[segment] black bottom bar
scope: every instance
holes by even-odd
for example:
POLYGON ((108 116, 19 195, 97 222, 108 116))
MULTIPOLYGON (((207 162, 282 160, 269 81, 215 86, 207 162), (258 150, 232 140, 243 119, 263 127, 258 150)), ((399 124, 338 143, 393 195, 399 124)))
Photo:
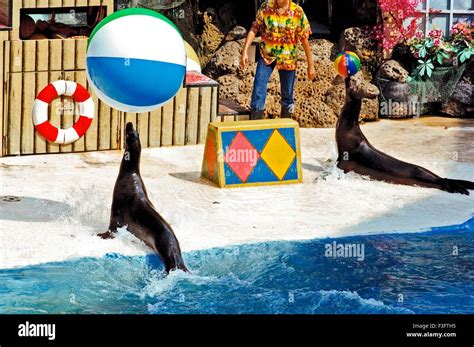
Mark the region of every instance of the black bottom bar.
POLYGON ((379 346, 422 346, 426 345, 451 346, 474 346, 474 315, 348 315, 286 316, 165 316, 68 315, 11 315, 0 317, 0 346, 4 347, 29 345, 38 346, 68 346, 82 344, 86 346, 96 345, 100 342, 123 344, 131 339, 134 346, 155 345, 174 340, 181 343, 188 338, 195 346, 197 342, 209 343, 215 341, 224 346, 230 343, 242 342, 247 344, 263 338, 266 346, 273 341, 282 343, 290 338, 293 346, 300 342, 305 345, 309 343, 321 346, 340 346, 341 342, 365 346, 373 344, 379 346), (21 336, 20 335, 40 335, 44 336, 21 336), (46 324, 54 324, 54 328, 46 324))

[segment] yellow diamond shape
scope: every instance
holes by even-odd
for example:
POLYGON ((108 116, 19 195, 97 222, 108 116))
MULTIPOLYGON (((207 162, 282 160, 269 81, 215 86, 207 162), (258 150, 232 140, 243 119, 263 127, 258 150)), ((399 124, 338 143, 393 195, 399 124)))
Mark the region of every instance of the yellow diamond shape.
POLYGON ((269 139, 264 149, 261 154, 261 157, 278 178, 280 180, 282 180, 288 170, 294 159, 296 155, 295 151, 291 147, 280 133, 276 129, 269 139))

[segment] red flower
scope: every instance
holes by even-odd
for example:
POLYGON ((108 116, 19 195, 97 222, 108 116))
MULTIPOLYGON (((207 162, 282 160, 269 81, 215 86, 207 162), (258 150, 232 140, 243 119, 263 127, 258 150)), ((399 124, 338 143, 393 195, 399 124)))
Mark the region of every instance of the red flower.
POLYGON ((405 41, 415 36, 419 26, 419 22, 421 15, 418 9, 419 4, 426 0, 378 0, 379 6, 387 19, 381 29, 375 28, 381 32, 377 36, 382 36, 382 45, 385 50, 388 50, 394 47, 397 43, 405 41), (408 20, 409 22, 408 26, 405 25, 408 20))

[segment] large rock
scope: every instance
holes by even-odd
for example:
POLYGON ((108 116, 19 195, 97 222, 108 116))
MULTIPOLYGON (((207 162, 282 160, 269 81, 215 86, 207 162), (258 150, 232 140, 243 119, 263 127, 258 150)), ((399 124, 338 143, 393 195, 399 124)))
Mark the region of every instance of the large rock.
POLYGON ((339 41, 339 51, 347 51, 347 50, 355 52, 361 60, 362 64, 362 68, 366 76, 372 78, 376 71, 379 65, 378 59, 379 55, 377 54, 378 48, 375 42, 371 37, 369 33, 358 27, 351 27, 353 28, 348 28, 342 32, 339 41))
POLYGON ((460 81, 457 85, 452 95, 451 99, 466 105, 472 105, 474 102, 474 86, 471 81, 470 82, 468 78, 464 78, 460 80, 460 81))
POLYGON ((335 127, 336 123, 337 123, 338 115, 334 113, 333 109, 323 102, 319 100, 304 99, 300 102, 295 110, 298 118, 299 125, 303 127, 311 127, 326 128, 335 127))
POLYGON ((474 63, 471 62, 466 68, 464 72, 463 76, 457 85, 451 97, 447 102, 443 103, 441 107, 441 111, 445 114, 454 117, 474 117, 474 63))
POLYGON ((219 82, 220 86, 219 91, 220 95, 218 96, 222 99, 225 99, 236 100, 238 96, 240 93, 239 89, 240 81, 235 75, 230 74, 219 77, 217 80, 219 82))
POLYGON ((200 42, 200 46, 198 50, 198 55, 203 66, 206 66, 212 58, 217 49, 226 41, 240 39, 239 35, 242 36, 242 27, 237 27, 237 21, 234 15, 234 3, 228 2, 219 6, 217 10, 213 8, 207 8, 204 12, 201 19, 203 26, 201 35, 199 36, 200 42))
POLYGON ((384 78, 393 81, 402 82, 406 82, 406 81, 409 76, 409 72, 402 67, 400 63, 394 60, 388 60, 382 64, 379 71, 381 79, 382 78, 384 78))
POLYGON ((418 60, 413 54, 410 47, 404 43, 400 43, 395 45, 391 53, 391 57, 390 59, 398 62, 405 70, 410 71, 412 70, 415 65, 417 65, 417 60, 418 60))
POLYGON ((382 101, 380 102, 379 113, 380 118, 396 119, 411 118, 414 116, 421 116, 421 106, 418 102, 418 95, 410 95, 406 101, 392 101, 394 100, 382 101))
POLYGON ((246 72, 241 71, 240 65, 240 61, 241 53, 245 42, 244 38, 243 40, 226 42, 214 55, 210 60, 205 70, 204 73, 212 78, 217 78, 222 75, 230 74, 239 75, 246 74, 246 72))
POLYGON ((237 26, 230 30, 225 38, 225 41, 234 41, 238 40, 245 39, 247 35, 247 30, 243 27, 241 26, 237 26))
POLYGON ((449 100, 449 101, 442 104, 441 108, 441 112, 449 116, 459 118, 470 116, 472 117, 472 113, 469 113, 467 109, 466 110, 466 105, 460 102, 453 100, 449 100))
POLYGON ((200 45, 198 51, 198 55, 202 66, 206 66, 209 61, 214 54, 223 42, 226 34, 222 32, 216 24, 217 20, 217 12, 213 9, 208 9, 203 15, 203 31, 200 37, 200 45))
MULTIPOLYGON (((345 85, 342 80, 342 82, 333 86, 326 92, 325 97, 325 102, 333 111, 337 115, 339 115, 345 103, 346 98, 346 94, 345 85)), ((379 103, 377 98, 375 99, 362 99, 362 106, 359 119, 362 121, 372 121, 378 118, 379 107, 379 103)))
POLYGON ((385 99, 400 102, 408 102, 408 99, 411 93, 411 88, 408 83, 404 83, 393 81, 389 81, 385 83, 381 91, 385 99))
POLYGON ((396 60, 386 60, 381 66, 379 70, 379 75, 381 79, 379 81, 381 91, 380 100, 380 117, 385 118, 394 119, 409 118, 416 115, 419 115, 420 112, 417 106, 417 98, 416 94, 412 94, 412 88, 408 83, 409 72, 396 60))

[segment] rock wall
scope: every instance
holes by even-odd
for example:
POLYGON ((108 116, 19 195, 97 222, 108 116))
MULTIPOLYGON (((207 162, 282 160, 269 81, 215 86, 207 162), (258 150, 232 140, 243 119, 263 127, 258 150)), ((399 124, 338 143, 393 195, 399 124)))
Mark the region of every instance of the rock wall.
MULTIPOLYGON (((245 28, 237 27, 237 18, 234 16, 235 2, 227 2, 215 8, 211 7, 201 10, 199 9, 200 5, 198 0, 182 0, 179 4, 170 9, 161 9, 159 10, 172 20, 178 27, 183 35, 183 37, 193 48, 199 56, 202 68, 206 66, 211 58, 220 46, 227 40, 232 40, 246 34, 245 28)), ((139 0, 142 5, 143 0, 139 0)))
MULTIPOLYGON (((196 0, 185 0, 178 10, 174 9, 167 14, 178 24, 185 38, 197 52, 205 74, 220 82, 220 98, 233 100, 245 107, 250 107, 250 103, 256 67, 256 63, 251 64, 244 72, 240 67, 240 57, 247 32, 246 28, 239 26, 235 14, 242 4, 235 1, 224 2, 218 6, 210 1, 205 10, 196 0), (179 15, 179 20, 172 16, 179 15)), ((373 46, 365 33, 357 28, 349 28, 343 32, 338 44, 322 39, 312 41, 311 45, 316 71, 315 81, 307 81, 307 63, 303 49, 300 47, 295 94, 296 101, 295 110, 295 119, 304 127, 334 127, 345 100, 345 92, 343 79, 337 75, 333 64, 336 54, 342 50, 354 50, 361 58, 364 74, 368 80, 372 79, 376 57, 373 46)), ((266 106, 267 118, 279 118, 281 93, 278 73, 275 71, 270 78, 266 106)), ((378 100, 364 100, 360 120, 375 120, 378 116, 378 100)))
MULTIPOLYGON (((307 65, 304 50, 300 48, 295 91, 296 102, 295 109, 295 118, 302 127, 332 127, 336 125, 338 116, 345 101, 345 89, 343 79, 337 75, 333 63, 334 57, 338 51, 337 45, 327 40, 320 39, 310 42, 316 69, 316 77, 314 81, 307 81, 307 65)), ((220 99, 231 99, 244 106, 249 108, 256 67, 256 63, 252 63, 244 72, 240 67, 240 57, 244 43, 244 39, 236 41, 226 42, 213 56, 204 72, 212 78, 216 79, 221 84, 220 91, 220 99)), ((267 118, 279 118, 281 92, 280 94, 279 74, 275 71, 272 75, 268 84, 267 107, 267 118)), ((377 119, 378 111, 378 100, 363 100, 363 108, 361 114, 361 120, 367 121, 377 119)))

